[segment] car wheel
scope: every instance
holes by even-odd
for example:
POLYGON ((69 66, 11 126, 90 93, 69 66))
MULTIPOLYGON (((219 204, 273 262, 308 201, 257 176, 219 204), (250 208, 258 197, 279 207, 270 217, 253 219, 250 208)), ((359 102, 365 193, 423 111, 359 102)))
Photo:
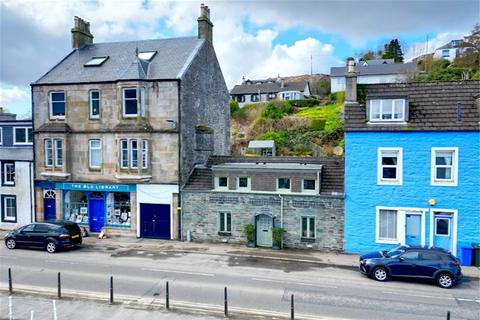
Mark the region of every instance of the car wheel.
POLYGON ((16 248, 16 241, 14 239, 10 238, 5 241, 5 243, 7 248, 12 250, 16 248))
POLYGON ((46 246, 46 250, 48 253, 52 253, 56 252, 57 248, 56 249, 56 244, 52 241, 48 241, 50 242, 47 242, 46 246))
POLYGON ((385 267, 377 267, 373 270, 372 274, 374 279, 378 281, 386 281, 388 278, 388 273, 385 267))
POLYGON ((442 273, 438 275, 437 279, 437 283, 440 287, 445 288, 450 288, 453 286, 454 282, 454 280, 452 276, 448 273, 442 273))

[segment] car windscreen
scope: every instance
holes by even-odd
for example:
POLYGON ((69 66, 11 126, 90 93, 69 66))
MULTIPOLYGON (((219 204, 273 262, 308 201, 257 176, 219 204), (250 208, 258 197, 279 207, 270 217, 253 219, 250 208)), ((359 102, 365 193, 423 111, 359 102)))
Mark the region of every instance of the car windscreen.
POLYGON ((397 256, 405 252, 405 249, 402 247, 397 247, 395 248, 390 250, 385 253, 385 256, 388 257, 392 257, 397 256))

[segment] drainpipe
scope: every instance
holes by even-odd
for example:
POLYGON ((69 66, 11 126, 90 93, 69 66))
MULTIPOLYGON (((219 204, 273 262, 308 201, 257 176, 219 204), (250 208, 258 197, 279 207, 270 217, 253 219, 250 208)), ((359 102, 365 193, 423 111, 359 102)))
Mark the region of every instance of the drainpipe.
POLYGON ((281 214, 280 219, 280 226, 283 230, 283 198, 280 194, 278 195, 281 201, 280 214, 281 214))

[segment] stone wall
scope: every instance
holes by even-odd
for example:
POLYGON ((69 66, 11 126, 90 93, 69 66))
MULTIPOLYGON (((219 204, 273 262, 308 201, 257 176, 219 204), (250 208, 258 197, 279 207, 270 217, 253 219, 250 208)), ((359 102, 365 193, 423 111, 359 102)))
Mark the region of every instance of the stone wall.
POLYGON ((196 125, 206 125, 214 130, 214 135, 213 139, 214 143, 212 154, 219 155, 228 155, 230 150, 230 111, 228 103, 229 99, 229 93, 224 80, 213 46, 209 41, 205 41, 184 75, 181 80, 181 148, 182 152, 181 161, 181 186, 186 182, 195 164, 200 163, 204 163, 208 154, 196 151, 196 125))
MULTIPOLYGON (((275 194, 216 192, 205 192, 183 191, 182 196, 182 230, 184 240, 189 230, 193 241, 205 241, 239 243, 247 243, 243 230, 245 224, 254 223, 256 215, 262 212, 268 212, 274 216, 275 226, 280 226, 281 212, 281 198, 275 194), (219 212, 231 212, 232 229, 231 236, 220 235, 218 231, 219 217, 219 212)), ((303 248, 311 248, 319 250, 343 250, 344 197, 325 196, 283 195, 283 226, 286 232, 284 247, 303 248), (301 233, 301 216, 314 216, 316 221, 316 240, 302 240, 301 233)))

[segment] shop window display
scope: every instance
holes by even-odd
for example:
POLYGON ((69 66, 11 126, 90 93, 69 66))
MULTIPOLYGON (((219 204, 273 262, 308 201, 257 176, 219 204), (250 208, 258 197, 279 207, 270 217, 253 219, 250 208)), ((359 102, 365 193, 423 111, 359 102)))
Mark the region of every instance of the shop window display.
POLYGON ((130 193, 109 193, 107 196, 107 223, 108 225, 129 227, 131 224, 131 216, 130 193))
POLYGON ((87 199, 85 192, 81 191, 67 191, 65 197, 65 209, 64 216, 65 220, 67 220, 78 223, 88 224, 89 222, 88 204, 87 199))

